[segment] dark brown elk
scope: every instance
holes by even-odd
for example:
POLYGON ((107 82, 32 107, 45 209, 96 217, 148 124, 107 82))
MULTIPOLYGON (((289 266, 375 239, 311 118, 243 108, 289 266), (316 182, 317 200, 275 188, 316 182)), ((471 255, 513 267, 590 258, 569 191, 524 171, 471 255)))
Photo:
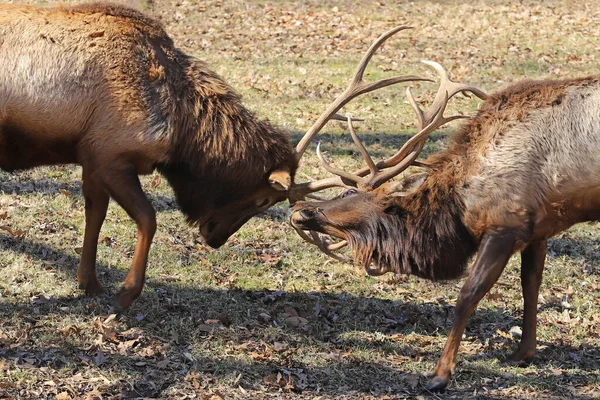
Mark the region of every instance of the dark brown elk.
MULTIPOLYGON (((311 139, 344 103, 333 105, 320 117, 294 151, 287 135, 264 121, 259 120, 243 106, 239 96, 201 61, 180 52, 159 23, 137 11, 122 6, 107 4, 89 4, 80 6, 47 8, 0 4, 0 168, 10 171, 45 165, 72 163, 81 164, 86 221, 83 249, 77 275, 79 286, 89 295, 102 295, 103 289, 97 278, 95 268, 99 232, 106 215, 109 198, 113 198, 137 224, 138 234, 132 266, 118 295, 116 307, 124 310, 138 297, 143 287, 149 250, 156 228, 155 211, 142 190, 138 176, 157 170, 165 176, 174 190, 178 204, 190 223, 198 226, 209 246, 219 247, 250 218, 278 202, 287 199, 298 161, 311 139)), ((351 97, 388 85, 417 78, 408 76, 389 79, 361 86, 351 97)))
POLYGON ((353 250, 357 261, 374 275, 390 272, 415 275, 430 280, 450 280, 469 274, 458 298, 453 325, 431 380, 425 385, 429 389, 442 389, 447 385, 455 366, 457 352, 468 318, 499 277, 512 254, 521 252, 521 281, 524 300, 523 333, 519 346, 511 358, 518 363, 529 362, 535 354, 537 301, 545 261, 547 239, 577 223, 600 219, 600 166, 597 161, 600 148, 600 78, 593 77, 555 81, 525 81, 488 96, 474 88, 450 82, 440 66, 434 63, 443 80, 432 107, 422 112, 408 91, 409 99, 419 119, 419 132, 393 157, 377 164, 373 161, 349 124, 352 136, 368 166, 353 174, 328 165, 319 154, 327 169, 339 176, 311 184, 315 190, 336 185, 349 189, 332 200, 312 202, 298 201, 293 208, 291 223, 307 239, 329 253, 347 242, 353 250), (485 100, 476 114, 462 125, 448 148, 422 161, 416 160, 428 134, 450 119, 443 116, 447 100, 459 92, 471 92, 485 100), (417 172, 408 174, 394 183, 388 181, 411 165, 418 165, 417 172), (337 244, 320 237, 319 233, 343 240, 337 244), (467 269, 468 260, 475 255, 474 263, 467 269))

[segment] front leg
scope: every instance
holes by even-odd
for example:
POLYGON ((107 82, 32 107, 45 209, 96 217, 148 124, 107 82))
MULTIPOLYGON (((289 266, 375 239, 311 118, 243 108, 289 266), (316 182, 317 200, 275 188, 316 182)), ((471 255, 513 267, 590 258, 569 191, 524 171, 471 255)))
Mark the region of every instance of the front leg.
POLYGON ((83 193, 85 200, 85 227, 84 240, 80 262, 77 272, 77 277, 80 289, 85 290, 86 295, 93 296, 103 295, 104 291, 97 278, 96 269, 97 244, 100 230, 105 219, 109 200, 109 196, 102 187, 93 177, 87 167, 84 167, 83 174, 83 193))
POLYGON ((517 351, 511 356, 511 360, 520 364, 529 362, 533 359, 536 349, 537 302, 538 303, 539 290, 542 280, 543 272, 547 250, 547 240, 531 243, 521 254, 521 280, 524 303, 523 330, 519 347, 517 351))
POLYGON ((446 387, 454 370, 456 362, 456 357, 462 336, 468 319, 477 306, 479 302, 488 292, 495 283, 501 274, 514 250, 516 240, 514 235, 504 232, 493 232, 486 235, 482 241, 473 267, 467 279, 460 292, 455 310, 455 315, 452 328, 441 356, 438 362, 432 378, 426 384, 427 390, 440 390, 446 387))
POLYGON ((117 296, 115 305, 118 312, 129 307, 134 300, 139 296, 143 288, 149 251, 156 229, 156 220, 155 211, 143 191, 136 171, 132 166, 115 164, 106 169, 103 178, 103 183, 110 195, 129 215, 137 224, 138 231, 132 266, 117 296))

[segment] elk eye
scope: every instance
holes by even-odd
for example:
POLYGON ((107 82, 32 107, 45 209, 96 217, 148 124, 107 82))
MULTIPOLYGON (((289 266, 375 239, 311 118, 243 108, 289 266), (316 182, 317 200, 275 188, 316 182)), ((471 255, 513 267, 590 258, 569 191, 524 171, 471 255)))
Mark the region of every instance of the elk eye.
POLYGON ((342 198, 344 198, 348 196, 353 195, 357 193, 357 190, 353 189, 349 189, 340 196, 342 198))
POLYGON ((265 206, 269 203, 269 198, 266 198, 262 200, 257 201, 256 207, 261 208, 265 206))

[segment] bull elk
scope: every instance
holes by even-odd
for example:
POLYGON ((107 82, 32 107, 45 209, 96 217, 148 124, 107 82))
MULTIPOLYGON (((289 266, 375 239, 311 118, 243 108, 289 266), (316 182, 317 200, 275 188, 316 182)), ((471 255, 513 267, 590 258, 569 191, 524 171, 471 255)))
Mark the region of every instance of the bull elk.
MULTIPOLYGON (((219 247, 252 216, 287 198, 299 159, 311 139, 329 118, 340 118, 335 113, 344 103, 333 105, 314 125, 294 151, 287 135, 264 121, 259 120, 243 106, 239 96, 201 61, 180 51, 158 22, 133 9, 113 4, 88 4, 79 6, 46 8, 0 4, 0 168, 11 171, 46 165, 73 163, 81 164, 86 221, 83 247, 77 274, 79 286, 90 296, 104 293, 95 271, 98 236, 106 214, 109 198, 113 198, 137 224, 138 232, 132 266, 117 296, 116 309, 124 310, 138 297, 143 288, 149 250, 156 228, 155 211, 142 190, 138 176, 158 170, 173 188, 178 204, 190 223, 197 226, 209 246, 219 247)), ((363 85, 353 96, 416 77, 400 77, 363 85)))
POLYGON ((577 223, 600 219, 600 166, 597 160, 600 149, 600 79, 596 77, 563 80, 524 81, 489 96, 474 87, 452 82, 438 63, 426 62, 437 70, 441 78, 441 85, 430 108, 422 111, 407 88, 408 99, 418 118, 419 131, 392 157, 379 163, 373 161, 348 120, 350 134, 368 166, 353 173, 341 170, 327 163, 317 146, 317 153, 326 169, 338 176, 307 184, 295 193, 298 200, 309 193, 325 188, 339 186, 346 189, 340 196, 324 201, 297 201, 291 213, 291 223, 303 237, 329 254, 347 244, 354 250, 355 258, 370 274, 379 275, 388 272, 411 274, 434 281, 455 279, 469 273, 457 299, 453 325, 432 377, 426 384, 427 389, 443 389, 447 385, 455 367, 458 348, 468 319, 480 301, 497 281, 511 256, 517 252, 521 252, 521 281, 524 304, 522 339, 511 359, 519 363, 529 362, 535 354, 537 301, 547 249, 547 239, 577 223), (423 161, 416 160, 428 135, 442 125, 456 118, 443 116, 447 101, 459 92, 475 94, 484 101, 475 115, 462 124, 449 147, 423 161), (412 165, 418 170, 394 182, 389 181, 412 165), (467 269, 468 260, 476 254, 475 262, 467 269))

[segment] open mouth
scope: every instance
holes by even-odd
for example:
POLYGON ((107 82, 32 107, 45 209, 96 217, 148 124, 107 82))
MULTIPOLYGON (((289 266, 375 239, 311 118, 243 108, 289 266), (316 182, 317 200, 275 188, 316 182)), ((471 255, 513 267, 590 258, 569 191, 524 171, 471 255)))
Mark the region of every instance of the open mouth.
POLYGON ((292 225, 296 228, 307 230, 315 230, 320 231, 320 227, 317 221, 316 216, 316 212, 310 209, 301 209, 293 212, 290 219, 292 225))

